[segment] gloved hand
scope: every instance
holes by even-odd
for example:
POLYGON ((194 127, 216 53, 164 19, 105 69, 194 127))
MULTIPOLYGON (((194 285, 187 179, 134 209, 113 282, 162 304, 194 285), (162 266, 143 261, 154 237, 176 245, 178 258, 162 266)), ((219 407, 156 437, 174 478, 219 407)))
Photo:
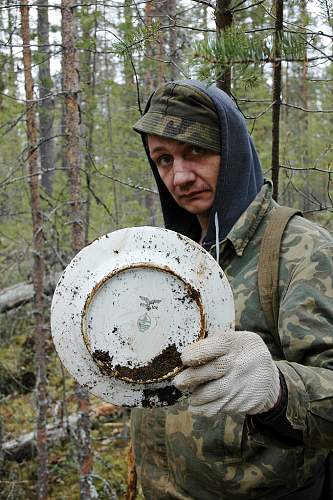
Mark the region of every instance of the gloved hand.
POLYGON ((266 345, 259 335, 248 331, 230 331, 218 335, 212 336, 198 341, 188 346, 183 350, 181 358, 184 365, 189 367, 177 375, 174 380, 176 387, 182 390, 189 389, 191 393, 189 409, 193 414, 211 416, 220 411, 229 414, 256 414, 265 412, 272 408, 278 400, 280 392, 280 385, 279 372, 266 345))

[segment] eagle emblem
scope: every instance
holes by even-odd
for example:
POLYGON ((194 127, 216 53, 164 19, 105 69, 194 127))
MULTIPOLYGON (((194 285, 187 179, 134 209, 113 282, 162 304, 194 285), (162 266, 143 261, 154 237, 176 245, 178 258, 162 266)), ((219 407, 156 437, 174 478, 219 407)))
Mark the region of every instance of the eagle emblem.
POLYGON ((140 304, 140 306, 145 307, 147 311, 149 311, 153 309, 158 309, 157 304, 158 304, 163 300, 159 299, 152 299, 152 300, 147 297, 143 296, 139 296, 139 297, 142 301, 140 304))

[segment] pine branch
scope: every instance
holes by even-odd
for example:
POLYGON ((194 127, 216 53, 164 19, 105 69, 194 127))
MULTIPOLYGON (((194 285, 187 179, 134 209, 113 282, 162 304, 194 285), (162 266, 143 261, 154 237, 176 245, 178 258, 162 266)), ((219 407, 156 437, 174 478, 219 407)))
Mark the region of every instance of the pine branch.
MULTIPOLYGON (((231 27, 220 33, 217 40, 213 39, 200 41, 195 45, 194 52, 195 57, 200 57, 207 62, 216 65, 241 64, 257 64, 269 62, 273 62, 278 63, 283 60, 294 61, 304 61, 306 42, 298 33, 284 33, 280 35, 281 57, 274 59, 273 46, 273 37, 271 33, 267 36, 254 35, 250 37, 246 32, 238 27, 231 27)), ((329 60, 329 56, 325 54, 323 57, 329 60)))

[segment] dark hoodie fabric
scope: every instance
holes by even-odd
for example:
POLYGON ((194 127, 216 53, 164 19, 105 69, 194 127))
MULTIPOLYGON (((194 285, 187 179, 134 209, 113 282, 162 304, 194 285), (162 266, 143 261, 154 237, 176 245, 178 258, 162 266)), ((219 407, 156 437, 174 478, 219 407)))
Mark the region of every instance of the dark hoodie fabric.
MULTIPOLYGON (((218 180, 215 199, 212 207, 208 231, 203 245, 207 250, 215 241, 216 229, 214 219, 217 212, 219 224, 219 237, 220 241, 225 238, 239 217, 247 208, 259 192, 264 182, 258 157, 252 140, 248 132, 244 118, 230 97, 214 85, 208 86, 201 82, 194 80, 173 81, 175 85, 190 86, 198 89, 210 97, 214 104, 220 121, 221 147, 221 165, 218 180)), ((196 216, 187 212, 176 203, 161 180, 156 167, 149 154, 146 142, 143 136, 143 140, 148 158, 155 177, 160 196, 162 210, 166 228, 176 231, 197 241, 200 236, 201 230, 196 216)), ((148 112, 150 105, 151 96, 147 103, 144 113, 148 112)))

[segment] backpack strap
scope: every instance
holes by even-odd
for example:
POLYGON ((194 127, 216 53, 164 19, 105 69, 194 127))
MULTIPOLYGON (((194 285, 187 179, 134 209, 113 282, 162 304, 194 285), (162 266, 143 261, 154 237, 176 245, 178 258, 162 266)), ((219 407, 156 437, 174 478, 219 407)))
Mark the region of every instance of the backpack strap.
POLYGON ((281 345, 278 329, 279 301, 278 285, 279 279, 279 258, 282 238, 285 228, 292 217, 296 215, 302 215, 301 211, 292 208, 281 206, 274 210, 263 235, 260 250, 258 270, 258 280, 259 296, 262 309, 265 315, 268 326, 279 346, 281 345))

